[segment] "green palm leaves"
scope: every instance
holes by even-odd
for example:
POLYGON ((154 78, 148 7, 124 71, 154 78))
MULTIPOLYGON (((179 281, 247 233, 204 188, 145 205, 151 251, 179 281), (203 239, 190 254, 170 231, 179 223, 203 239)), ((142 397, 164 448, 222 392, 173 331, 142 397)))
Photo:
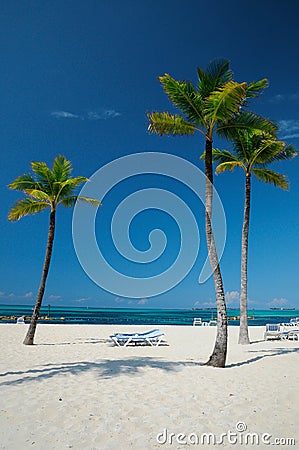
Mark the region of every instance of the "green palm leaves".
POLYGON ((216 173, 220 173, 227 170, 232 171, 235 167, 240 167, 247 173, 253 173, 259 180, 270 183, 283 189, 288 189, 288 182, 286 177, 272 170, 265 168, 270 164, 279 161, 291 159, 296 156, 297 153, 292 145, 286 143, 278 140, 269 133, 268 135, 257 131, 235 130, 234 132, 233 151, 213 149, 213 159, 217 164, 216 173))
MULTIPOLYGON (((163 135, 187 135, 194 134, 195 129, 211 140, 214 127, 219 129, 223 135, 226 129, 231 127, 230 121, 240 114, 242 106, 246 105, 246 99, 257 97, 268 84, 268 80, 264 79, 247 84, 246 82, 240 83, 232 81, 232 72, 229 68, 229 61, 223 59, 219 59, 211 62, 205 71, 197 67, 198 82, 196 87, 189 81, 177 81, 168 74, 158 77, 161 83, 165 92, 168 96, 171 102, 181 111, 182 115, 176 115, 165 112, 158 112, 146 113, 149 120, 148 132, 163 135)), ((250 127, 254 123, 257 128, 262 129, 265 125, 266 119, 258 120, 257 116, 251 114, 246 117, 249 123, 251 119, 250 127)), ((243 123, 243 127, 249 124, 243 123)))
POLYGON ((56 210, 57 206, 61 204, 66 207, 72 207, 78 199, 91 203, 95 206, 99 206, 100 202, 94 199, 83 197, 79 197, 73 194, 77 187, 89 179, 81 176, 75 177, 71 177, 72 167, 70 161, 66 159, 63 155, 59 155, 54 160, 52 168, 49 168, 45 162, 32 162, 31 166, 33 174, 25 174, 18 177, 9 185, 10 189, 21 191, 25 193, 27 197, 18 201, 10 210, 8 217, 9 221, 15 221, 29 214, 35 214, 47 208, 51 208, 51 211, 56 210))
POLYGON ((218 59, 209 63, 205 71, 198 67, 197 69, 198 79, 198 92, 203 98, 207 98, 210 94, 212 92, 222 87, 227 82, 232 80, 233 76, 233 73, 229 67, 229 61, 225 59, 218 59))
MULTIPOLYGON (((243 259, 242 272, 245 283, 241 293, 241 301, 245 298, 241 306, 241 316, 247 316, 247 256, 250 201, 250 171, 259 179, 284 188, 288 187, 286 177, 266 168, 269 163, 284 159, 294 156, 294 149, 276 139, 277 127, 267 119, 246 110, 248 99, 257 98, 268 85, 267 79, 263 79, 249 83, 233 81, 233 74, 229 67, 229 61, 221 58, 210 63, 205 71, 197 67, 197 82, 196 86, 189 81, 179 81, 166 74, 159 79, 165 92, 174 106, 179 109, 179 114, 173 114, 169 112, 158 112, 146 113, 149 121, 148 132, 160 135, 192 135, 197 131, 204 135, 205 141, 205 151, 203 156, 205 164, 205 174, 210 183, 206 184, 205 216, 206 220, 206 237, 211 265, 214 269, 214 279, 216 298, 218 326, 214 350, 207 364, 219 367, 224 367, 226 358, 227 342, 227 328, 225 296, 219 262, 216 249, 211 221, 213 206, 213 193, 211 187, 213 183, 213 159, 218 163, 217 172, 234 169, 241 166, 246 173, 246 191, 247 199, 244 223, 246 227, 242 242, 243 259), (234 141, 234 152, 213 150, 212 146, 214 130, 221 137, 234 141)), ((246 341, 245 335, 242 344, 246 341)))
MULTIPOLYGON (((267 123, 263 131, 247 128, 231 128, 229 133, 233 143, 233 151, 213 149, 213 159, 217 164, 216 173, 233 170, 237 167, 241 167, 244 171, 246 175, 245 180, 245 189, 244 212, 242 232, 241 280, 240 313, 239 344, 249 344, 248 322, 247 318, 248 310, 247 285, 248 245, 251 199, 251 174, 254 174, 258 180, 277 186, 283 189, 288 189, 289 185, 288 181, 285 175, 276 172, 267 168, 271 164, 278 161, 287 160, 295 157, 297 153, 293 146, 278 140, 275 136, 275 126, 269 122, 268 128, 267 123)), ((242 114, 239 121, 243 122, 242 114)))
POLYGON ((11 209, 8 216, 9 221, 16 221, 25 216, 31 214, 35 214, 45 209, 50 208, 50 216, 47 245, 41 280, 36 300, 29 327, 25 338, 23 342, 26 345, 33 345, 36 327, 45 290, 52 254, 55 232, 56 210, 57 206, 61 204, 65 207, 72 207, 78 199, 90 203, 95 206, 99 206, 100 202, 95 199, 75 195, 75 191, 78 186, 89 180, 83 176, 71 177, 72 167, 70 161, 66 159, 63 155, 59 155, 54 160, 52 168, 49 168, 45 162, 32 162, 31 166, 33 174, 26 174, 18 177, 8 186, 14 190, 21 191, 26 194, 25 198, 18 201, 11 209))
POLYGON ((179 115, 173 115, 167 112, 154 112, 150 114, 147 114, 149 121, 148 131, 162 136, 163 135, 193 135, 195 130, 195 126, 189 122, 179 115))

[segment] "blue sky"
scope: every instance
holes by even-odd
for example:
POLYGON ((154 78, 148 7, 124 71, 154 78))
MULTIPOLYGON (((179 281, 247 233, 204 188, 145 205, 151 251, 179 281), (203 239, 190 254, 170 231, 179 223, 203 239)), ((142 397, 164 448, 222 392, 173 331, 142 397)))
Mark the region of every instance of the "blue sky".
MULTIPOLYGON (((252 1, 247 6, 236 0, 216 1, 211 5, 203 1, 190 1, 186 6, 175 0, 146 2, 134 1, 30 1, 18 2, 5 0, 1 5, 0 38, 2 68, 0 74, 1 101, 0 106, 1 123, 0 146, 2 158, 1 171, 1 264, 0 303, 33 304, 40 280, 47 235, 48 217, 47 212, 10 224, 7 219, 8 210, 19 197, 18 193, 8 190, 6 185, 19 175, 28 171, 30 160, 51 162, 60 152, 72 161, 75 174, 91 177, 94 172, 116 158, 140 152, 164 152, 181 157, 203 169, 203 163, 198 159, 205 145, 201 136, 171 138, 154 136, 147 133, 146 111, 172 109, 157 79, 158 74, 170 73, 174 78, 195 80, 197 66, 205 68, 209 61, 218 57, 229 58, 236 81, 251 81, 267 77, 271 85, 260 98, 251 102, 250 109, 278 122, 280 126, 280 137, 299 147, 299 61, 298 6, 294 0, 252 1)), ((288 193, 253 180, 249 259, 249 296, 251 308, 299 306, 298 261, 299 247, 298 230, 299 158, 273 167, 288 175, 291 187, 288 193)), ((129 298, 106 292, 90 280, 78 262, 72 239, 72 211, 60 209, 58 213, 55 245, 44 304, 109 307, 187 308, 214 305, 214 287, 211 279, 202 285, 197 282, 205 257, 203 210, 190 193, 184 191, 185 200, 196 216, 201 236, 201 245, 198 257, 189 275, 178 285, 163 295, 146 298, 129 298)), ((243 204, 243 172, 215 176, 215 185, 224 206, 227 224, 227 241, 221 264, 228 306, 237 306, 240 287, 240 248, 243 204)), ((175 253, 178 248, 178 230, 173 220, 161 212, 146 211, 132 223, 131 238, 139 250, 147 250, 150 227, 163 228, 169 244, 156 268, 150 267, 145 276, 163 269, 175 260, 175 253)), ((118 262, 109 237, 109 220, 118 198, 122 198, 140 186, 177 189, 175 183, 156 178, 145 178, 128 183, 111 193, 97 214, 98 231, 97 238, 106 255, 112 254, 112 263, 122 267, 124 262, 118 262)), ((216 140, 217 147, 228 148, 230 144, 216 140)), ((133 273, 142 270, 133 265, 127 269, 133 273)))

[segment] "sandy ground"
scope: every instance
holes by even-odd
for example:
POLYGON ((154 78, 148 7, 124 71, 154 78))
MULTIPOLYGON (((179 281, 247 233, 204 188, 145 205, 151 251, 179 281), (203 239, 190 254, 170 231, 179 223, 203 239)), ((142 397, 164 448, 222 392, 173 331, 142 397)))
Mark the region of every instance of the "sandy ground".
POLYGON ((252 327, 250 331, 252 345, 237 346, 238 327, 229 327, 229 349, 226 369, 219 369, 203 366, 212 351, 216 331, 214 327, 161 326, 167 344, 157 347, 144 346, 116 347, 109 339, 109 335, 117 331, 144 331, 152 328, 143 326, 38 325, 35 346, 21 345, 28 325, 1 324, 0 401, 0 448, 9 450, 50 449, 101 450, 203 448, 268 448, 279 442, 283 448, 299 448, 299 412, 298 341, 263 341, 263 327, 252 327), (287 443, 287 438, 296 439, 295 446, 291 441, 287 443))

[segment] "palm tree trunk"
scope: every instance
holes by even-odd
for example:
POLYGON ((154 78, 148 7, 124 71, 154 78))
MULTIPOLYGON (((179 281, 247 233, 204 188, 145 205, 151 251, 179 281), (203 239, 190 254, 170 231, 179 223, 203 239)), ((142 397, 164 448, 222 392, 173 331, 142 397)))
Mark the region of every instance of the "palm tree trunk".
POLYGON ((240 307, 240 317, 239 340, 239 344, 250 344, 248 329, 248 310, 247 287, 247 276, 248 254, 248 241, 249 229, 250 207, 251 183, 251 176, 250 172, 246 172, 246 176, 245 193, 244 214, 242 233, 242 244, 241 267, 241 284, 240 307))
POLYGON ((213 178, 212 155, 212 141, 206 138, 205 161, 205 173, 208 180, 206 183, 206 209, 205 213, 206 225, 206 238, 210 262, 213 272, 216 296, 217 314, 217 332, 216 339, 213 351, 207 363, 205 364, 215 367, 224 367, 225 365, 227 352, 227 316, 225 298, 222 278, 215 243, 211 221, 212 215, 213 191, 213 178))
POLYGON ((54 209, 50 214, 50 221, 48 235, 47 245, 45 258, 44 263, 42 276, 38 293, 34 310, 31 319, 29 327, 25 338, 22 344, 29 345, 33 345, 34 341, 34 337, 40 310, 46 285, 46 281, 50 265, 53 245, 54 240, 55 226, 55 216, 56 212, 54 209))

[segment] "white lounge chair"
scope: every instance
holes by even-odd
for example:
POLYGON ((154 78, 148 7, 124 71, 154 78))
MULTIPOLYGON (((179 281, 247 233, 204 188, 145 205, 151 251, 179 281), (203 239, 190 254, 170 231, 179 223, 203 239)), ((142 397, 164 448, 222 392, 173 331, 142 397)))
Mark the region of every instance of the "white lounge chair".
POLYGON ((284 340, 289 339, 298 339, 299 332, 299 328, 297 324, 295 323, 281 323, 279 324, 268 324, 266 325, 266 329, 264 335, 264 339, 267 340, 270 338, 275 339, 280 339, 284 340))
POLYGON ((281 339, 287 340, 285 339, 290 339, 295 340, 293 339, 298 339, 299 329, 299 324, 298 324, 294 322, 290 322, 290 323, 280 323, 281 339))
POLYGON ((200 325, 202 325, 202 319, 200 318, 194 318, 193 321, 193 326, 200 325))
POLYGON ((293 340, 298 340, 299 342, 299 330, 297 330, 299 329, 287 332, 286 337, 285 335, 284 339, 293 340))
POLYGON ((280 339, 281 335, 280 324, 266 324, 266 329, 264 333, 264 340, 267 340, 271 338, 274 339, 280 339))
POLYGON ((152 346, 158 346, 162 342, 162 338, 165 334, 158 329, 154 329, 144 333, 117 333, 111 336, 110 337, 117 346, 127 346, 130 344, 138 345, 136 344, 148 344, 152 346))
POLYGON ((290 319, 290 323, 295 323, 293 324, 299 325, 299 317, 294 318, 290 319))

